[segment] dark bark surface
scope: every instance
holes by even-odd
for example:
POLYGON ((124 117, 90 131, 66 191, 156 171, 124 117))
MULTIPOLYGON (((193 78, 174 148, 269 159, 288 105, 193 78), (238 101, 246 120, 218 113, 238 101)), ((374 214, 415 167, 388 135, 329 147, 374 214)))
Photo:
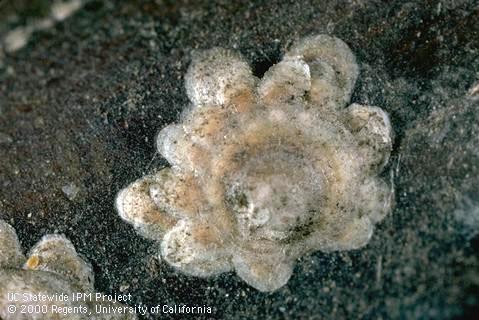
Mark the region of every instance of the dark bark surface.
MULTIPOLYGON (((55 232, 65 234, 94 266, 97 290, 106 293, 131 292, 135 304, 186 304, 213 307, 213 319, 447 319, 472 316, 478 305, 479 267, 479 93, 472 90, 479 82, 479 7, 476 1, 256 1, 249 3, 222 1, 88 1, 74 15, 50 28, 33 33, 25 48, 0 55, 0 217, 15 226, 25 251, 45 234, 55 232), (385 174, 392 177, 396 190, 396 209, 378 226, 369 245, 361 250, 328 254, 318 252, 300 260, 288 285, 271 294, 260 293, 249 287, 231 272, 208 280, 181 275, 157 258, 155 244, 137 235, 131 226, 121 221, 114 209, 114 196, 124 185, 167 164, 155 151, 154 137, 162 127, 176 120, 188 102, 182 80, 194 50, 220 46, 239 50, 248 60, 256 75, 261 75, 281 58, 289 44, 300 37, 315 33, 328 33, 343 39, 357 56, 361 71, 351 102, 380 106, 389 112, 396 135, 393 156, 385 174)), ((7 0, 0 7, 0 42, 15 27, 28 24, 48 11, 49 2, 34 1, 35 5, 7 0)), ((167 318, 198 318, 181 315, 162 315, 167 318)))

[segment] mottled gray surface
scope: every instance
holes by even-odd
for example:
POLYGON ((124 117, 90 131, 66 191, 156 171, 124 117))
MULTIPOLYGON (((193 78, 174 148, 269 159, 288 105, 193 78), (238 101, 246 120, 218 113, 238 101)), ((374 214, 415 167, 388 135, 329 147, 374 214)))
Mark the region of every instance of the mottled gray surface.
MULTIPOLYGON (((135 303, 208 305, 216 308, 212 318, 262 319, 295 318, 328 319, 446 319, 472 316, 479 303, 474 291, 479 289, 478 223, 479 187, 479 93, 472 94, 471 88, 479 83, 479 8, 476 1, 407 1, 377 1, 257 2, 250 4, 205 1, 201 4, 167 1, 145 2, 87 1, 83 9, 54 28, 35 33, 26 47, 16 52, 0 56, 0 202, 0 216, 14 225, 25 249, 45 234, 56 231, 66 234, 78 249, 94 266, 97 290, 109 293, 125 290, 132 293, 135 303), (317 253, 300 261, 289 284, 273 294, 258 293, 230 273, 208 280, 183 276, 152 256, 156 249, 118 217, 113 207, 116 192, 127 183, 166 164, 155 152, 153 140, 159 129, 175 120, 188 102, 182 81, 193 50, 217 45, 239 50, 249 61, 258 76, 279 60, 289 44, 300 37, 312 33, 330 33, 346 41, 358 58, 361 73, 351 101, 380 106, 390 113, 396 136, 393 158, 385 176, 392 171, 397 193, 396 210, 380 224, 368 246, 363 250, 334 254, 317 253)), ((24 19, 0 24, 0 38, 13 27, 35 15, 23 1, 16 7, 8 0, 0 6, 0 19, 16 14, 24 19)))

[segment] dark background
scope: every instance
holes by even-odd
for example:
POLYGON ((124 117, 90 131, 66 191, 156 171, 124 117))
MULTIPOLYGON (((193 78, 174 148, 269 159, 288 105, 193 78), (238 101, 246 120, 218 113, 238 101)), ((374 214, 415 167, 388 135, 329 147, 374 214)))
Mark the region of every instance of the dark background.
MULTIPOLYGON (((472 94, 471 88, 479 84, 479 7, 476 1, 256 1, 249 3, 222 1, 85 1, 84 6, 72 16, 51 28, 33 33, 26 47, 14 52, 0 52, 0 216, 16 228, 25 251, 45 234, 57 231, 68 236, 81 254, 94 265, 97 290, 106 293, 131 292, 135 303, 206 305, 214 307, 214 319, 441 319, 472 318, 479 304, 479 236, 479 93, 472 94), (260 293, 248 286, 231 272, 208 280, 184 276, 156 258, 155 244, 141 237, 117 216, 113 204, 118 190, 143 175, 167 165, 154 149, 154 136, 164 126, 174 121, 188 102, 183 84, 183 78, 194 50, 220 46, 239 50, 249 61, 256 75, 260 76, 273 64, 280 60, 288 45, 302 36, 327 32, 346 41, 357 57, 361 72, 351 101, 379 106, 389 112, 396 135, 393 156, 384 176, 392 177, 396 190, 396 208, 377 228, 369 245, 362 250, 329 254, 319 252, 298 261, 293 276, 287 285, 272 294, 260 293), (77 196, 69 199, 62 188, 71 185, 79 189, 77 196)), ((0 42, 15 27, 28 25, 40 17, 48 15, 52 1, 2 0, 0 4, 0 42)))

